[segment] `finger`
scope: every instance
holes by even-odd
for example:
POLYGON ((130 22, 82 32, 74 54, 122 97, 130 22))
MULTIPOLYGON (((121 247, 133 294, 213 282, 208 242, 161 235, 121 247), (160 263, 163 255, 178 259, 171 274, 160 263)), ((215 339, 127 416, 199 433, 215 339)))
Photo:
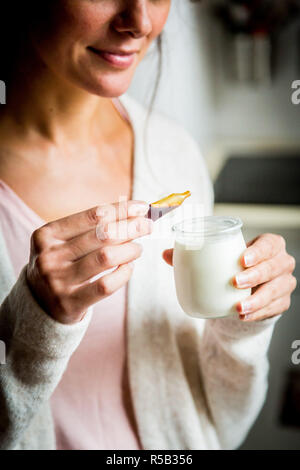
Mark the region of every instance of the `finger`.
POLYGON ((96 228, 96 234, 98 238, 102 243, 117 244, 123 243, 130 240, 150 234, 152 231, 154 226, 154 222, 150 219, 143 217, 136 217, 119 221, 105 224, 101 223, 96 228))
POLYGON ((254 294, 253 294, 241 302, 237 303, 237 309, 240 314, 250 314, 255 312, 265 307, 278 298, 286 295, 291 293, 296 287, 297 282, 295 277, 290 274, 286 274, 279 277, 258 287, 254 294))
POLYGON ((245 288, 252 288, 276 278, 284 273, 292 273, 295 268, 295 259, 291 256, 284 252, 277 255, 269 261, 264 261, 256 266, 245 270, 239 273, 235 276, 233 280, 233 284, 238 288, 244 289, 245 288))
POLYGON ((58 246, 57 249, 60 253, 61 260, 72 261, 76 261, 94 251, 100 248, 101 243, 97 236, 96 230, 95 228, 87 232, 78 236, 73 238, 62 245, 58 246))
POLYGON ((64 280, 74 284, 80 284, 105 271, 114 267, 132 262, 142 255, 142 247, 139 243, 129 242, 121 245, 110 245, 104 246, 99 249, 94 251, 86 256, 75 262, 70 264, 68 268, 64 272, 64 280))
POLYGON ((285 248, 285 241, 283 237, 279 235, 266 233, 256 238, 253 242, 245 251, 242 257, 242 265, 245 267, 251 267, 256 265, 275 256, 282 250, 285 248))
POLYGON ((289 310, 291 302, 291 297, 288 295, 277 299, 267 306, 263 308, 252 314, 248 314, 244 316, 240 316, 240 319, 245 322, 261 321, 262 320, 280 315, 285 312, 289 310))
POLYGON ((162 255, 164 260, 167 261, 165 262, 171 266, 173 266, 173 249, 168 249, 164 251, 162 255))
POLYGON ((113 245, 125 243, 131 240, 136 239, 151 233, 153 229, 153 221, 144 217, 137 217, 135 218, 126 219, 126 221, 122 221, 106 225, 104 229, 99 227, 72 239, 63 244, 55 245, 52 250, 53 254, 57 253, 60 261, 76 261, 94 251, 105 245, 113 245), (116 239, 117 235, 123 236, 123 238, 116 239), (104 230, 104 235, 100 232, 104 230))
POLYGON ((72 300, 76 306, 77 311, 81 311, 83 312, 89 307, 99 301, 111 295, 127 283, 131 276, 133 269, 133 264, 125 264, 120 266, 111 273, 104 275, 99 279, 91 283, 86 284, 74 290, 72 296, 72 300))
POLYGON ((258 235, 257 237, 256 237, 250 241, 246 243, 247 248, 254 244, 257 240, 259 237, 258 235))
POLYGON ((133 217, 146 215, 150 205, 143 201, 125 201, 119 203, 105 204, 94 207, 82 212, 77 213, 47 224, 48 229, 52 232, 55 237, 65 241, 80 235, 96 227, 100 223, 98 222, 107 223, 117 221, 133 217))

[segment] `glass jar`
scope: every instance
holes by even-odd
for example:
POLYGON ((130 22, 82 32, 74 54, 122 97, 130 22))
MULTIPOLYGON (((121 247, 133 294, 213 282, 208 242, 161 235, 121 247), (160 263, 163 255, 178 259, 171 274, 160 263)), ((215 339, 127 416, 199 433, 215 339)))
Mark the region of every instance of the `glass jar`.
POLYGON ((193 317, 209 319, 227 317, 237 314, 236 304, 251 295, 251 289, 238 289, 232 283, 233 277, 239 272, 243 270, 240 260, 242 255, 246 248, 246 244, 241 229, 243 224, 240 218, 212 216, 186 220, 172 227, 175 238, 175 244, 173 258, 175 282, 178 300, 184 312, 193 317))

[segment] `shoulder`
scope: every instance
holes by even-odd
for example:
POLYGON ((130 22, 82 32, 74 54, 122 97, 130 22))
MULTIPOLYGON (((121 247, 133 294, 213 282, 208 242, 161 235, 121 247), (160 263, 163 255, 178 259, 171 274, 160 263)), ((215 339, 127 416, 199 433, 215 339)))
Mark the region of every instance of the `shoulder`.
POLYGON ((126 94, 121 97, 121 101, 127 112, 133 125, 137 137, 145 148, 151 164, 156 169, 156 174, 160 174, 165 188, 168 184, 170 192, 174 192, 174 187, 178 188, 178 192, 189 189, 193 191, 195 195, 204 200, 207 208, 207 214, 212 212, 213 208, 213 189, 204 158, 201 153, 198 144, 190 134, 178 123, 163 114, 153 110, 150 114, 147 108, 126 94))
POLYGON ((197 144, 187 131, 180 124, 161 113, 154 110, 150 111, 142 104, 127 94, 124 94, 120 100, 126 109, 137 130, 141 132, 146 132, 153 141, 155 143, 163 144, 173 148, 179 144, 194 150, 199 154, 199 148, 197 144))

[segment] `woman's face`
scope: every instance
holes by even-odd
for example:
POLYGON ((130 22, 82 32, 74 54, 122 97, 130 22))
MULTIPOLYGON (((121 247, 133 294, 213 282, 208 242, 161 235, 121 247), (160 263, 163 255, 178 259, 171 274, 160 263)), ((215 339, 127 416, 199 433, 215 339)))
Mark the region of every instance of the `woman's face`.
POLYGON ((30 37, 33 44, 44 64, 58 76, 94 94, 106 97, 112 97, 119 96, 127 90, 129 86, 137 66, 144 56, 152 41, 161 33, 168 16, 171 0, 53 0, 45 2, 42 13, 37 10, 31 29, 30 37))

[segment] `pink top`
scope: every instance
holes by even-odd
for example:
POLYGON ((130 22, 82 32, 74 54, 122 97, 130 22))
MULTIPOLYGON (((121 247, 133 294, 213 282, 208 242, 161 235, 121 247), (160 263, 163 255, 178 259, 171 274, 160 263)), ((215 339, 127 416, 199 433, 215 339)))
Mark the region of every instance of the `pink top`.
MULTIPOLYGON (((136 450, 141 448, 127 405, 129 395, 126 368, 126 343, 125 336, 126 314, 126 286, 95 305, 93 318, 84 338, 80 345, 72 357, 59 385, 52 396, 51 403, 54 419, 57 442, 57 449, 76 450, 121 449, 136 450)), ((18 276, 23 266, 28 263, 30 247, 30 237, 33 231, 46 223, 21 200, 13 190, 0 180, 0 222, 16 275, 18 276)))

